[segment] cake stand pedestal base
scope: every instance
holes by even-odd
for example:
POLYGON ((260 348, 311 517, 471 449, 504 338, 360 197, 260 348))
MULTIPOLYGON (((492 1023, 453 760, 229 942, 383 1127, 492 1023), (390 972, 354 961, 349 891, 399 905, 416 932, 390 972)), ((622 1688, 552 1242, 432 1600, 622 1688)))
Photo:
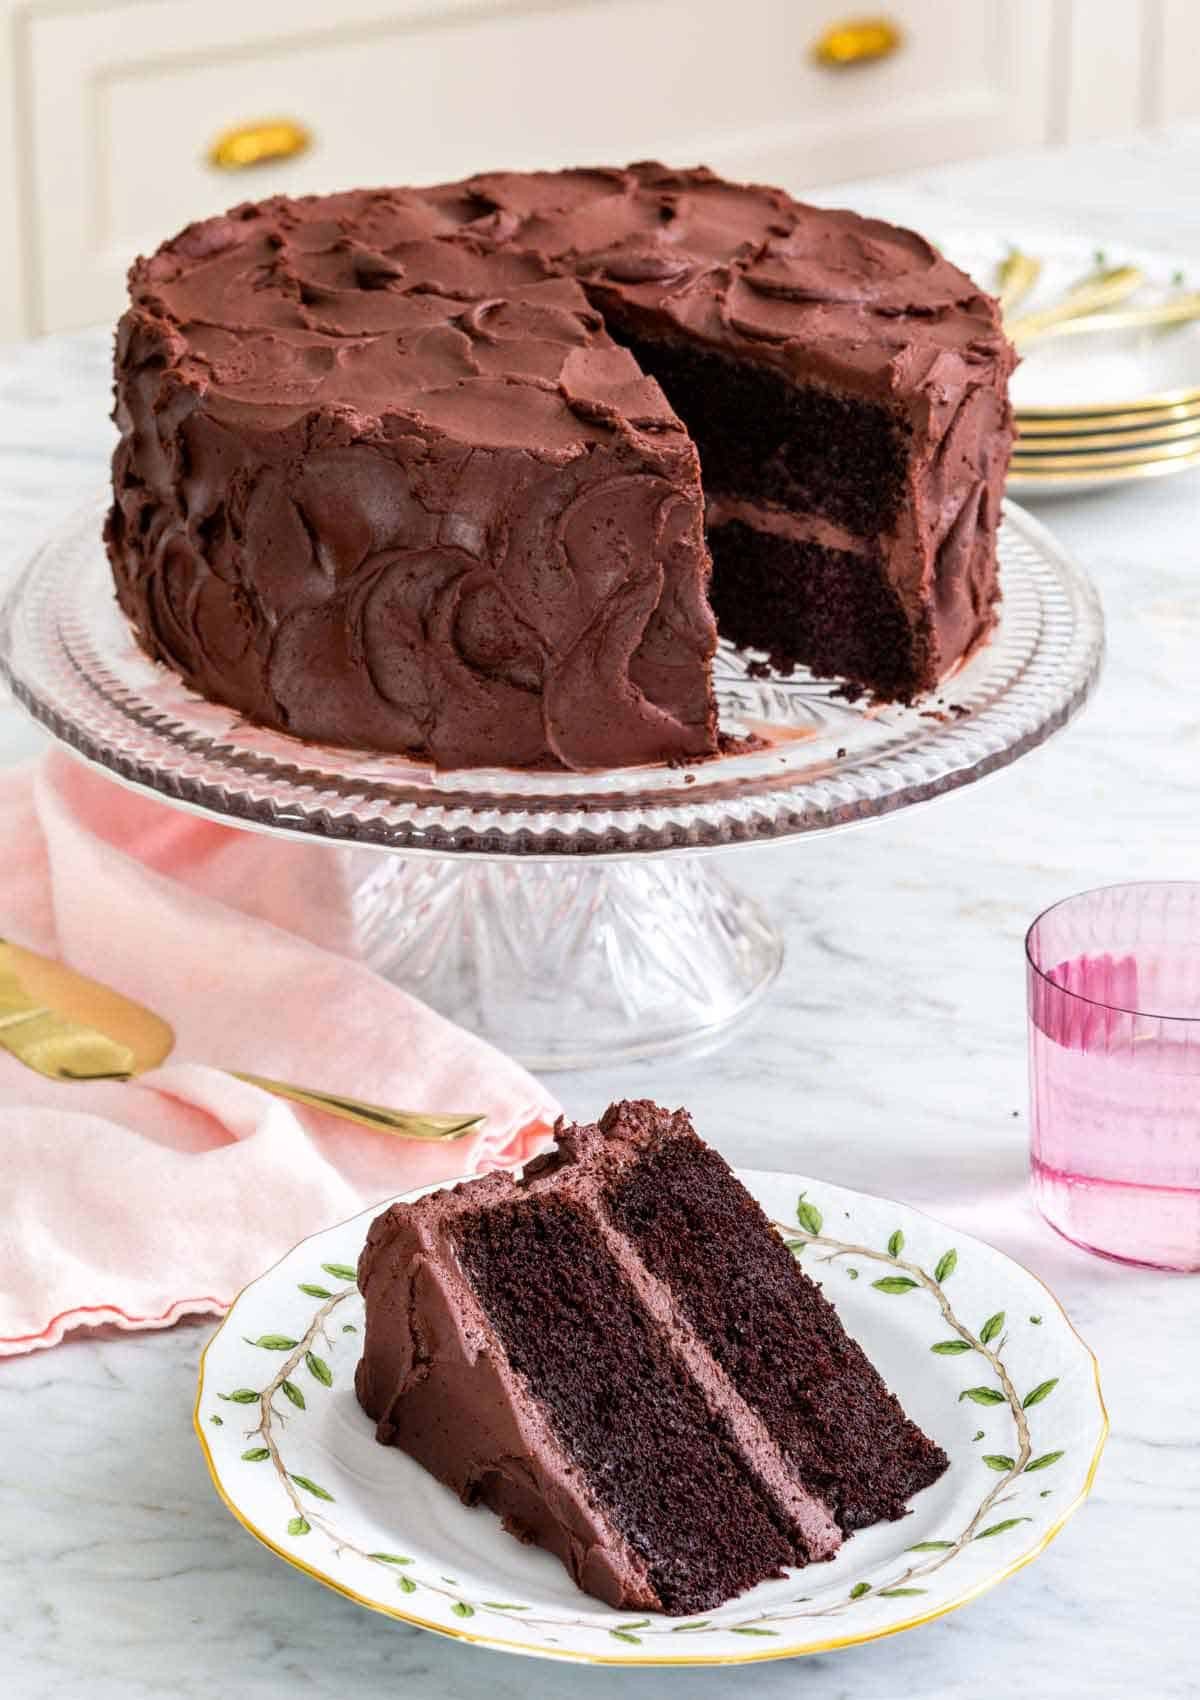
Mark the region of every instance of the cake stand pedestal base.
POLYGON ((590 862, 459 861, 383 856, 355 893, 359 944, 372 968, 537 1071, 597 1066, 682 1050, 693 1052, 721 1039, 764 995, 783 962, 783 940, 758 905, 712 870, 709 858, 693 857, 590 862))
POLYGON ((838 684, 797 671, 781 679, 723 641, 714 660, 714 689, 723 730, 755 737, 692 769, 652 766, 584 772, 437 771, 397 756, 312 745, 245 722, 232 710, 200 699, 138 649, 116 601, 100 536, 104 498, 51 537, 0 601, 0 674, 26 709, 75 754, 142 792, 226 824, 362 852, 353 873, 360 949, 375 969, 537 1070, 604 1065, 676 1051, 699 1051, 722 1038, 767 992, 783 958, 780 938, 756 904, 713 871, 713 854, 841 830, 947 794, 1011 763, 1062 728, 1088 698, 1103 656, 1103 622, 1095 591, 1041 525, 1007 503, 997 542, 1004 591, 993 635, 928 702, 911 706, 848 701, 838 684))

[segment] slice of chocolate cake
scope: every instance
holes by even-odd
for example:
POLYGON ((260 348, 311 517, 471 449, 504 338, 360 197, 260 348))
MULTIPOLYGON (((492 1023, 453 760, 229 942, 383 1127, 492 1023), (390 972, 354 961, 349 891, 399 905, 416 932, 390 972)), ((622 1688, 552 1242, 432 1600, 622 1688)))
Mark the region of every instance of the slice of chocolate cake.
POLYGON ((707 1610, 786 1567, 829 1558, 848 1532, 905 1513, 907 1500, 947 1468, 946 1456, 910 1420, 723 1160, 697 1137, 687 1114, 629 1101, 612 1107, 597 1126, 559 1127, 557 1151, 529 1165, 520 1179, 496 1173, 388 1210, 373 1223, 359 1266, 367 1329, 356 1389, 382 1443, 400 1446, 469 1503, 489 1505, 513 1535, 556 1553, 581 1588, 616 1607, 684 1614, 707 1610))

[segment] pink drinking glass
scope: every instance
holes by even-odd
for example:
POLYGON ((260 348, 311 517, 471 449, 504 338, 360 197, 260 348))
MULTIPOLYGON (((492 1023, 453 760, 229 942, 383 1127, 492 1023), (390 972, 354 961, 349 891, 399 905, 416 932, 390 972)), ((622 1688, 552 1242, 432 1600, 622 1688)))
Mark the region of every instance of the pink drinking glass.
POLYGON ((1120 1260, 1174 1270, 1200 1270, 1200 884, 1156 882, 1102 888, 1065 899, 1038 916, 1026 938, 1030 1053, 1032 1185, 1036 1204, 1053 1227, 1083 1248, 1120 1260))

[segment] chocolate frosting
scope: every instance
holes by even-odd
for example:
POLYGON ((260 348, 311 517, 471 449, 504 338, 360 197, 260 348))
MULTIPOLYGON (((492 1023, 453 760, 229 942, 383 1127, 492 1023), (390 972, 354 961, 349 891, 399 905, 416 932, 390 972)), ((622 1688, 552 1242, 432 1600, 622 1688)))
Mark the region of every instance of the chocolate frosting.
POLYGON ((367 1307, 365 1350, 356 1372, 356 1392, 382 1443, 401 1446, 468 1503, 483 1501, 502 1517, 509 1529, 555 1553, 581 1588, 615 1606, 657 1610, 660 1604, 644 1561, 618 1532, 508 1361, 458 1265, 453 1232, 458 1219, 474 1210, 507 1201, 515 1183, 499 1173, 474 1182, 470 1194, 460 1188, 430 1196, 414 1207, 396 1206, 372 1223, 357 1274, 367 1307))
POLYGON ((509 251, 530 251, 582 278, 594 303, 629 324, 648 314, 656 331, 672 325, 680 335, 776 365, 804 381, 825 380, 864 396, 939 415, 942 431, 966 390, 1008 375, 1013 359, 994 300, 917 233, 849 212, 805 206, 778 189, 729 182, 702 168, 675 170, 649 161, 621 170, 582 170, 548 173, 488 173, 423 193, 441 216, 462 231, 484 228, 509 251))
MULTIPOLYGON (((463 230, 486 226, 508 250, 532 251, 581 277, 590 299, 620 335, 670 338, 777 369, 798 383, 825 385, 887 407, 903 424, 909 443, 904 497, 890 534, 877 540, 886 572, 918 637, 921 683, 930 687, 992 629, 997 591, 994 541, 1013 432, 1006 386, 1017 357, 1003 334, 998 304, 919 234, 851 212, 808 207, 775 188, 729 182, 702 168, 681 171, 647 161, 627 168, 526 174, 488 173, 427 193, 439 212, 463 230)), ((709 490, 710 497, 738 497, 739 492, 709 490)))
POLYGON ((306 738, 422 754, 441 767, 497 764, 595 767, 703 754, 716 747, 708 664, 715 645, 696 451, 656 385, 607 336, 579 286, 528 253, 486 252, 474 241, 429 235, 443 223, 434 209, 406 194, 363 194, 247 207, 189 230, 132 272, 133 304, 118 330, 116 501, 107 533, 121 600, 144 646, 204 694, 306 738))
POLYGON ((541 1195, 570 1202, 588 1214, 622 1276, 705 1400, 714 1421, 734 1438, 743 1461, 791 1538, 797 1563, 831 1557, 843 1538, 828 1504, 797 1479, 794 1468, 678 1311, 666 1285, 655 1277, 605 1209, 604 1196, 622 1170, 664 1140, 695 1137, 687 1112, 670 1113, 646 1101, 613 1105, 600 1124, 556 1127, 557 1149, 527 1166, 520 1180, 498 1172, 390 1209, 372 1223, 357 1274, 367 1307, 364 1349, 355 1380, 358 1396, 382 1443, 400 1446, 471 1504, 482 1498, 513 1531, 556 1553, 581 1588, 622 1609, 663 1609, 644 1559, 612 1523, 596 1490, 573 1462, 488 1323, 460 1262, 457 1234, 477 1213, 541 1195))
POLYGON ((604 331, 680 339, 887 405, 910 436, 906 496, 884 553, 899 598, 927 648, 929 682, 988 630, 995 593, 993 538, 1011 425, 1004 389, 1013 358, 992 301, 918 235, 851 214, 804 207, 779 191, 644 163, 625 170, 495 173, 428 190, 384 190, 247 205, 188 229, 130 272, 131 305, 117 332, 115 502, 106 533, 120 599, 143 646, 205 695, 307 739, 413 753, 445 768, 493 764, 587 768, 704 755, 717 747, 708 667, 715 645, 696 450, 659 388, 604 331))

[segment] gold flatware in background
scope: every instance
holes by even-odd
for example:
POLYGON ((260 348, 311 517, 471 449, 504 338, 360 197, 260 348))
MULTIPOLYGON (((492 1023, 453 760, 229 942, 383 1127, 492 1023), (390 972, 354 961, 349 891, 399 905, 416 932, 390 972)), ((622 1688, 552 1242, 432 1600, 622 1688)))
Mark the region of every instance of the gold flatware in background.
POLYGON ((1155 304, 1097 312, 1090 311, 1018 333, 1009 331, 1024 343, 1043 337, 1156 328, 1189 322, 1200 317, 1200 292, 1193 291, 1155 304))
POLYGON ((1100 270, 1081 280, 1051 305, 1007 320, 1005 328, 1011 339, 1019 345, 1081 316, 1119 305, 1145 284, 1145 273, 1136 266, 1127 265, 1100 270))
POLYGON ((1027 295, 1037 282, 1042 270, 1042 261, 1036 257, 1014 248, 999 265, 997 275, 997 295, 1002 311, 1007 315, 1027 295))
MULTIPOLYGON (((161 1065, 172 1052, 176 1037, 170 1025, 152 1011, 108 987, 33 951, 0 939, 0 1046, 33 1071, 58 1081, 128 1080, 161 1065)), ((454 1141, 471 1132, 486 1119, 482 1114, 440 1114, 398 1110, 241 1071, 224 1070, 233 1077, 280 1097, 397 1137, 421 1141, 454 1141)))

